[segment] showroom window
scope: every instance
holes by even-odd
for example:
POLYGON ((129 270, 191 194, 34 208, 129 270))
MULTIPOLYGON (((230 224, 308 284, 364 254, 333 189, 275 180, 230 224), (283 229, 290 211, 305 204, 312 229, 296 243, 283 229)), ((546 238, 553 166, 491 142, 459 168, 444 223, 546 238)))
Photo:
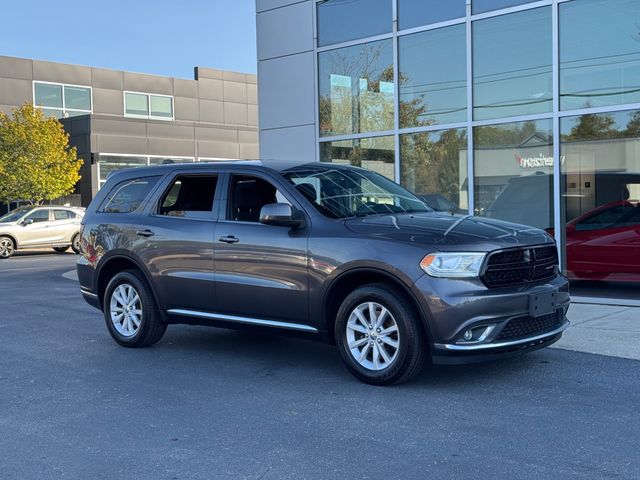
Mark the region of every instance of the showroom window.
POLYGON ((561 119, 562 197, 562 210, 565 222, 566 266, 568 276, 575 280, 610 280, 640 282, 640 110, 622 112, 574 116, 561 119))
POLYGON ((472 13, 477 14, 484 13, 489 11, 501 9, 521 5, 535 1, 536 0, 472 0, 472 13))
POLYGON ((34 105, 41 108, 44 114, 57 119, 89 114, 92 113, 92 92, 91 87, 80 86, 48 82, 35 81, 33 85, 34 105))
POLYGON ((194 162, 194 157, 175 157, 157 156, 113 154, 100 154, 98 157, 99 187, 102 187, 111 173, 115 171, 127 168, 132 168, 153 165, 188 163, 194 162))
POLYGON ((327 142, 320 143, 320 158, 322 162, 327 162, 357 166, 371 170, 383 175, 393 180, 395 177, 395 145, 393 136, 383 136, 377 137, 327 142))
POLYGON ((465 25, 461 24, 399 37, 399 62, 400 128, 424 126, 449 123, 463 122, 467 121, 467 99, 466 30, 465 25))
POLYGON ((428 204, 435 210, 456 213, 467 213, 468 209, 467 148, 467 129, 450 129, 450 130, 400 135, 401 182, 404 187, 413 192, 428 204))
POLYGON ((640 2, 636 0, 582 0, 560 4, 560 71, 561 109, 568 110, 640 102, 640 2))
POLYGON ((173 97, 167 95, 151 94, 136 92, 128 92, 124 92, 125 110, 125 116, 138 117, 163 120, 174 120, 173 107, 173 97))
POLYGON ((474 185, 476 214, 489 217, 532 226, 550 231, 554 227, 553 206, 553 133, 551 120, 539 120, 478 127, 474 127, 474 164, 475 172, 474 185))
POLYGON ((323 46, 392 32, 392 0, 322 0, 317 2, 317 16, 318 46, 323 46))
POLYGON ((390 130, 394 129, 394 93, 392 40, 385 40, 354 46, 321 52, 319 56, 319 99, 320 135, 325 136, 390 130))
POLYGON ((473 25, 473 39, 474 43, 473 56, 474 119, 481 120, 550 112, 552 108, 552 32, 551 7, 544 7, 506 15, 475 21, 473 25))
POLYGON ((398 0, 398 17, 399 29, 406 29, 446 21, 462 18, 466 17, 466 0, 398 0))

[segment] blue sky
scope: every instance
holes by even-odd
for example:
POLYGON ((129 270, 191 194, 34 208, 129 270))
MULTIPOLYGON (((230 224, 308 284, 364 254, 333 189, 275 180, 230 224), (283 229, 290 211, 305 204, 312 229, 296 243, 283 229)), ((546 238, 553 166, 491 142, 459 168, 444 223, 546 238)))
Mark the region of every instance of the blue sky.
POLYGON ((0 34, 0 55, 4 55, 188 78, 193 78, 193 66, 201 66, 252 73, 256 73, 255 0, 14 0, 3 2, 2 10, 3 24, 0 34))

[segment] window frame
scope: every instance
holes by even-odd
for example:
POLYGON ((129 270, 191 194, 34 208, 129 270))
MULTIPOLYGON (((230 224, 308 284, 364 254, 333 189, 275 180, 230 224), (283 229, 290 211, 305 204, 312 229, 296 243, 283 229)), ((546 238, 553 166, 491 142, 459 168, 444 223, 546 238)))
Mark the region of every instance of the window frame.
POLYGON ((173 95, 161 94, 128 90, 123 90, 123 107, 124 117, 168 121, 175 121, 175 99, 173 95), (126 95, 131 94, 146 95, 148 115, 142 115, 127 113, 127 106, 126 95), (171 98, 171 117, 165 117, 152 115, 151 108, 151 96, 158 97, 171 98))
POLYGON ((94 104, 93 99, 93 91, 92 86, 48 81, 34 80, 32 82, 32 98, 34 107, 43 110, 45 109, 58 111, 62 113, 62 118, 69 118, 68 113, 69 111, 76 112, 83 112, 83 114, 93 114, 93 108, 94 104), (62 107, 53 107, 38 105, 36 101, 36 92, 35 90, 36 84, 42 84, 60 86, 62 90, 62 107), (84 88, 89 90, 90 108, 89 110, 73 108, 69 109, 66 106, 65 87, 69 87, 84 88))
POLYGON ((51 222, 53 217, 52 210, 51 208, 37 208, 32 211, 26 215, 22 218, 22 221, 28 220, 31 216, 37 213, 37 212, 44 211, 48 213, 48 219, 41 222, 35 222, 35 221, 31 224, 42 223, 51 222))

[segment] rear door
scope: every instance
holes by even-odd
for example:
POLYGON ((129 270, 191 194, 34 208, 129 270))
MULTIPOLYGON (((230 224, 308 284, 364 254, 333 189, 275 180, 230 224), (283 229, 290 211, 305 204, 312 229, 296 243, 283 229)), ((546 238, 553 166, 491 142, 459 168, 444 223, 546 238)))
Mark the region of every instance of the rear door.
POLYGON ((219 175, 215 170, 197 172, 176 170, 164 180, 162 186, 141 217, 137 233, 139 240, 134 251, 150 271, 160 303, 165 310, 178 309, 210 312, 215 310, 214 261, 213 251, 214 245, 214 234, 217 218, 217 198, 219 175))
POLYGON ((79 222, 75 213, 65 209, 54 209, 52 211, 53 218, 50 224, 50 243, 54 244, 61 243, 70 242, 72 234, 79 229, 79 222))
POLYGON ((227 201, 216 230, 215 260, 216 264, 216 302, 220 313, 254 319, 269 319, 299 324, 308 324, 308 280, 307 257, 309 222, 305 228, 293 229, 287 227, 259 224, 260 207, 272 203, 289 203, 301 210, 291 198, 276 187, 272 179, 257 173, 249 175, 237 172, 228 176, 227 189, 225 197, 227 201))

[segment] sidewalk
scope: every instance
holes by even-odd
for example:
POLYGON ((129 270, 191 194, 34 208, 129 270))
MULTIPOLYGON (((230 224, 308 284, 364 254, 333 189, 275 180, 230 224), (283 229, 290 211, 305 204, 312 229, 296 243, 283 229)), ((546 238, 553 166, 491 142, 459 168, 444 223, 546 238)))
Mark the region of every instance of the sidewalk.
POLYGON ((576 303, 581 301, 577 299, 571 306, 568 313, 568 317, 572 324, 570 328, 566 330, 562 339, 553 347, 582 352, 640 360, 640 308, 636 307, 614 306, 598 304, 576 303))

